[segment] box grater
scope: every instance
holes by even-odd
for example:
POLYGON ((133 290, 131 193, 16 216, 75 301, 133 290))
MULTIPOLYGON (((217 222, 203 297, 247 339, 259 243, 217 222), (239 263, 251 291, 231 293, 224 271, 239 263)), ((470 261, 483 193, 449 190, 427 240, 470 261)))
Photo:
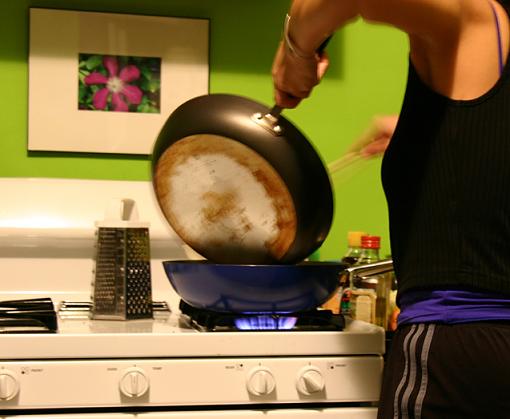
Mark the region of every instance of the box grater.
POLYGON ((96 222, 97 234, 91 317, 95 319, 124 320, 152 318, 152 295, 150 261, 150 244, 148 224, 138 221, 138 215, 135 201, 130 199, 122 199, 111 202, 107 209, 104 221, 96 222))

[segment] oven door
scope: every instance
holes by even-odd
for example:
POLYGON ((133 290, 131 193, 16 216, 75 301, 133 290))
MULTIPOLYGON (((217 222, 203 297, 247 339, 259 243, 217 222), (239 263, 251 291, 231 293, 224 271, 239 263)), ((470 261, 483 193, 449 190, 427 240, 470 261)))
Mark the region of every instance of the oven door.
POLYGON ((258 419, 267 418, 284 419, 376 419, 377 413, 376 408, 370 407, 340 407, 336 408, 313 408, 291 409, 279 408, 267 410, 251 410, 247 409, 233 410, 218 410, 206 411, 206 410, 156 412, 126 413, 104 413, 96 412, 85 414, 64 414, 54 413, 50 415, 20 415, 0 416, 1 419, 114 419, 258 419))

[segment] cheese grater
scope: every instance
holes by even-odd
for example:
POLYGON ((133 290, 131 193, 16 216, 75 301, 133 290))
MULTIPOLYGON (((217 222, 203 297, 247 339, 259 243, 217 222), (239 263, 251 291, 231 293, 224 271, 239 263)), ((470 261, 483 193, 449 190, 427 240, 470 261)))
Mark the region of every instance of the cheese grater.
POLYGON ((150 244, 148 223, 138 222, 138 215, 135 201, 130 199, 122 199, 111 202, 107 209, 104 221, 96 222, 97 231, 96 252, 91 315, 93 319, 123 320, 152 318, 152 295, 150 261, 150 244))

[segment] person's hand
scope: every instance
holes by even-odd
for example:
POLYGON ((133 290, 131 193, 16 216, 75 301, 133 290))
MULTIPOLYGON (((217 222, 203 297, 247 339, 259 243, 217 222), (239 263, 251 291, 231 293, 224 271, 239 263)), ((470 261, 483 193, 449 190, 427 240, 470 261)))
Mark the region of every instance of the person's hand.
POLYGON ((297 106, 301 100, 309 96, 313 88, 320 82, 328 67, 329 63, 329 59, 326 53, 316 54, 311 55, 305 58, 295 55, 281 42, 277 50, 273 64, 272 71, 275 101, 276 105, 286 108, 293 108, 297 106))
POLYGON ((369 125, 361 135, 354 142, 348 150, 358 152, 363 157, 374 157, 383 154, 389 144, 395 130, 398 120, 398 115, 383 115, 381 116, 374 116, 369 125))
POLYGON ((373 117, 369 125, 359 137, 351 144, 342 157, 328 164, 328 170, 330 174, 342 172, 347 168, 358 162, 382 155, 388 146, 397 124, 398 120, 398 115, 386 115, 382 116, 377 116, 373 117))

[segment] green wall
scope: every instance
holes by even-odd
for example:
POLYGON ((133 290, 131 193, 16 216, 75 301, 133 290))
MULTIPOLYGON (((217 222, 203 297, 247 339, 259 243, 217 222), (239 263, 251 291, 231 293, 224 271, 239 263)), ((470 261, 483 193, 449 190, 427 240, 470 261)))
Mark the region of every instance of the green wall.
MULTIPOLYGON (((0 177, 52 177, 101 179, 148 180, 150 176, 148 156, 44 152, 27 152, 28 38, 28 8, 35 7, 157 15, 208 18, 211 24, 210 55, 210 93, 224 92, 244 95, 268 104, 272 103, 271 63, 289 2, 278 0, 241 1, 224 0, 0 0, 0 77, 1 83, 0 118, 0 177)), ((332 63, 326 78, 307 100, 298 109, 285 111, 285 116, 296 124, 316 147, 326 163, 338 159, 375 114, 399 112, 405 82, 408 45, 405 37, 395 30, 387 27, 370 25, 357 21, 336 34, 328 48, 332 63)), ((340 256, 346 249, 346 231, 362 229, 383 236, 383 255, 389 253, 386 206, 380 182, 380 159, 376 158, 333 177, 335 193, 336 209, 334 224, 327 240, 318 253, 321 259, 332 259, 340 256)))

